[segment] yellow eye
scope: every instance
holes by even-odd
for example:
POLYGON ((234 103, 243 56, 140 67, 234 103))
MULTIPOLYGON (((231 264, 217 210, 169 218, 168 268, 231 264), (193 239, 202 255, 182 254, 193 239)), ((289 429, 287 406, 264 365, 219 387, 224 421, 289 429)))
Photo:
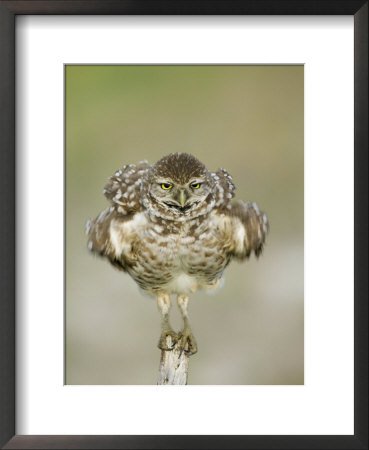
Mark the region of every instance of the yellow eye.
POLYGON ((201 184, 199 183, 193 183, 195 184, 191 184, 191 187, 194 189, 199 189, 201 184))
POLYGON ((173 186, 172 184, 168 183, 163 183, 162 185, 161 183, 161 188, 165 190, 168 190, 172 188, 173 186))

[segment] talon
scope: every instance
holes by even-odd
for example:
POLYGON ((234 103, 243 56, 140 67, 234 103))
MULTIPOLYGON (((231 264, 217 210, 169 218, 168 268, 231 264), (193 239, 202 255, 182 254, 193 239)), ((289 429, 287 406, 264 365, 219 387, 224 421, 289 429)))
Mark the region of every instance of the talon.
POLYGON ((165 351, 169 351, 173 350, 176 345, 178 341, 178 335, 173 330, 169 329, 170 330, 164 330, 161 335, 158 344, 158 348, 165 351), (168 337, 172 338, 171 339, 171 345, 168 345, 167 338, 168 337))
POLYGON ((196 353, 197 351, 197 346, 196 341, 189 327, 186 327, 180 335, 179 341, 181 344, 179 357, 181 356, 183 352, 188 356, 190 356, 196 353))

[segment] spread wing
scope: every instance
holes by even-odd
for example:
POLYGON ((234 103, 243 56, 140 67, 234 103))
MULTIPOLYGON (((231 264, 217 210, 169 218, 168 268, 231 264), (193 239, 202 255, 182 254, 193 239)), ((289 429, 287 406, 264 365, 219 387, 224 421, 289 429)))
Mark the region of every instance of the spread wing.
POLYGON ((129 224, 133 224, 142 209, 140 201, 140 187, 142 183, 142 179, 149 167, 149 165, 145 160, 135 165, 132 164, 124 166, 112 175, 104 189, 104 194, 113 205, 101 212, 99 216, 92 220, 89 220, 86 225, 86 233, 88 236, 88 247, 90 251, 101 256, 107 257, 112 264, 120 269, 125 270, 126 268, 125 264, 126 260, 123 255, 127 255, 131 252, 130 241, 129 224))
POLYGON ((241 259, 248 258, 253 250, 258 257, 262 251, 269 225, 267 217, 259 208, 255 203, 247 203, 240 201, 234 204, 230 203, 235 195, 235 185, 233 184, 231 175, 224 169, 220 169, 216 172, 211 174, 215 183, 215 213, 218 217, 219 229, 223 236, 225 248, 235 257, 241 259))
POLYGON ((123 245, 116 241, 120 238, 115 231, 117 228, 126 223, 130 223, 134 219, 134 214, 123 215, 117 212, 117 208, 113 206, 101 212, 99 216, 94 219, 90 220, 86 223, 86 233, 88 236, 88 249, 92 252, 100 256, 105 257, 116 267, 122 270, 126 270, 126 269, 122 255, 117 252, 117 246, 123 247, 124 243, 124 239, 121 239, 123 245))
POLYGON ((136 165, 132 164, 123 166, 123 167, 115 172, 110 178, 103 191, 105 195, 117 209, 118 213, 125 214, 141 211, 142 207, 140 201, 140 189, 143 178, 150 166, 147 161, 141 161, 136 165))
POLYGON ((269 228, 268 217, 259 208, 255 203, 247 203, 240 201, 231 205, 219 212, 219 228, 225 238, 225 246, 232 255, 241 260, 249 257, 253 251, 257 257, 261 254, 269 228))
POLYGON ((223 168, 211 174, 215 183, 215 208, 220 210, 228 206, 235 195, 235 185, 233 184, 231 175, 223 168))

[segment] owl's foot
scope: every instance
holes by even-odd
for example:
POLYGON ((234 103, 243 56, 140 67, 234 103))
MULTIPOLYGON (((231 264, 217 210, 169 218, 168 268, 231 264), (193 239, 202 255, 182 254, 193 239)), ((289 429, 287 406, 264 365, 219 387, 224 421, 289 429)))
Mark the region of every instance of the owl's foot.
POLYGON ((178 334, 171 329, 164 329, 160 337, 158 344, 159 349, 167 351, 173 350, 173 349, 177 343, 179 338, 178 334), (170 337, 170 339, 167 338, 170 337))
POLYGON ((195 339, 189 326, 185 326, 183 330, 179 335, 179 339, 178 340, 180 348, 180 353, 181 355, 183 351, 189 356, 194 354, 197 353, 197 344, 195 339))

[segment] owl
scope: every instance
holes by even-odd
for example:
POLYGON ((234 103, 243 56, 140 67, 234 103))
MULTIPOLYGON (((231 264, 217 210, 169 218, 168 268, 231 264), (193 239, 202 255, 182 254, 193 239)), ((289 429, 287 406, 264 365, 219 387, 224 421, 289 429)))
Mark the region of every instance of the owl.
POLYGON ((194 156, 184 153, 171 153, 152 165, 145 161, 124 166, 112 175, 103 191, 110 204, 98 217, 87 222, 88 247, 90 251, 105 258, 118 269, 129 274, 143 292, 155 297, 162 319, 162 330, 158 345, 160 349, 170 351, 176 343, 188 355, 196 353, 197 345, 189 324, 188 313, 189 296, 198 289, 213 291, 221 285, 225 269, 232 260, 246 260, 253 251, 258 258, 262 250, 269 227, 267 217, 255 203, 231 202, 236 192, 232 178, 224 168, 212 173, 194 156), (171 305, 171 295, 175 295, 183 318, 183 330, 178 334, 170 327, 169 316, 171 305), (167 336, 171 337, 172 346, 168 346, 167 336))

